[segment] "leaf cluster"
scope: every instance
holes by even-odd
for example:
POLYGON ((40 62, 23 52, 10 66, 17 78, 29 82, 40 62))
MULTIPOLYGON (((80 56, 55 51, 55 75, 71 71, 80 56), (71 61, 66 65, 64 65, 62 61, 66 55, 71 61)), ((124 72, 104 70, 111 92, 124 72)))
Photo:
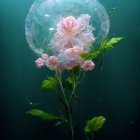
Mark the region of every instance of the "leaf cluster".
POLYGON ((93 133, 98 131, 102 128, 106 121, 106 118, 102 116, 98 116, 96 117, 91 118, 93 119, 88 120, 84 130, 86 134, 87 133, 93 133))
POLYGON ((49 90, 56 89, 59 83, 56 77, 48 77, 48 79, 44 80, 42 83, 42 88, 45 89, 49 90))
POLYGON ((35 116, 43 120, 47 121, 51 121, 55 122, 55 126, 57 126, 61 125, 68 122, 67 121, 63 116, 58 116, 51 114, 39 109, 33 109, 26 112, 26 113, 30 115, 35 116))
POLYGON ((30 115, 36 116, 44 120, 51 121, 55 120, 59 120, 61 118, 52 114, 50 114, 41 110, 37 109, 33 109, 26 112, 26 113, 30 115))
POLYGON ((104 52, 108 50, 110 50, 115 47, 116 44, 120 42, 123 38, 121 37, 117 37, 119 38, 113 38, 109 40, 105 39, 105 41, 104 39, 102 43, 101 41, 100 48, 99 46, 98 50, 96 50, 88 54, 86 53, 82 53, 81 56, 83 58, 86 60, 89 60, 97 58, 99 56, 104 52))

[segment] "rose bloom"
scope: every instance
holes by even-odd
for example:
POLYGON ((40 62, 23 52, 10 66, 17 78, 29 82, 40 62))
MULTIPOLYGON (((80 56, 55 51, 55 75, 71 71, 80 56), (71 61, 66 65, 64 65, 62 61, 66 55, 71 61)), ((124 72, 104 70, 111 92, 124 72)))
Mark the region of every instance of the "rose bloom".
POLYGON ((79 55, 83 52, 83 48, 81 47, 75 46, 73 48, 69 48, 73 50, 72 51, 76 54, 79 55))
POLYGON ((80 17, 76 19, 76 18, 72 16, 64 17, 66 18, 61 18, 57 25, 56 34, 55 32, 54 37, 51 41, 52 49, 57 52, 61 50, 61 49, 72 48, 74 46, 79 46, 85 50, 87 51, 88 50, 89 52, 89 46, 93 43, 95 39, 92 32, 93 32, 94 28, 89 24, 91 22, 89 22, 91 17, 87 14, 83 15, 80 15, 80 17))
POLYGON ((86 62, 85 60, 81 67, 84 71, 90 71, 94 69, 95 65, 93 61, 91 60, 87 60, 86 62))
POLYGON ((63 18, 61 19, 57 25, 57 33, 61 36, 66 36, 67 35, 70 39, 71 35, 75 35, 79 33, 82 29, 83 28, 81 23, 77 20, 76 19, 76 18, 72 16, 67 16, 69 17, 63 18))
POLYGON ((44 53, 44 54, 41 55, 43 61, 44 59, 45 61, 48 60, 49 56, 48 55, 44 53))
POLYGON ((44 65, 44 60, 43 62, 42 58, 38 58, 35 62, 35 63, 38 68, 42 68, 44 65))
POLYGON ((77 66, 81 64, 82 60, 83 60, 77 52, 78 48, 76 49, 77 48, 73 49, 75 48, 70 48, 62 50, 61 49, 60 55, 59 53, 58 57, 63 67, 68 70, 72 69, 77 66))
POLYGON ((57 57, 55 56, 50 56, 48 59, 47 64, 48 68, 50 68, 52 70, 57 70, 60 66, 59 65, 59 61, 57 57))
MULTIPOLYGON (((72 16, 68 16, 68 17, 60 19, 60 20, 57 25, 57 31, 54 37, 54 46, 61 47, 62 49, 64 48, 68 48, 73 46, 74 44, 73 45, 74 41, 73 43, 74 36, 81 32, 81 31, 83 27, 81 23, 74 17, 72 16)), ((56 47, 53 49, 57 49, 56 47)), ((60 49, 59 47, 58 49, 60 49)))

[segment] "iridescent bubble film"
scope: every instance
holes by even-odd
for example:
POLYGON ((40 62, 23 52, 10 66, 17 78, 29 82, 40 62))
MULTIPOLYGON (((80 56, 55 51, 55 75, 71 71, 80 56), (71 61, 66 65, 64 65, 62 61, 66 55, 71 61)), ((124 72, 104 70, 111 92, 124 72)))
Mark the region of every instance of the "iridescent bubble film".
POLYGON ((35 53, 40 54, 44 53, 51 54, 51 40, 53 37, 56 31, 57 24, 59 21, 61 17, 73 16, 73 17, 77 18, 81 15, 83 14, 87 14, 91 16, 91 23, 90 23, 95 29, 94 33, 95 39, 96 39, 94 44, 96 45, 100 40, 108 35, 109 30, 110 26, 110 22, 109 17, 104 7, 96 0, 35 0, 31 7, 27 17, 25 26, 26 36, 29 45, 35 53))

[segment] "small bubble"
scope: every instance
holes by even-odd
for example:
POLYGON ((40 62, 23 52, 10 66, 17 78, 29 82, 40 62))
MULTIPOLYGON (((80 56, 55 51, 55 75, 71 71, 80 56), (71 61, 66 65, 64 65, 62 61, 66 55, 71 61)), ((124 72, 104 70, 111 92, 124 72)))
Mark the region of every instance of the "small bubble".
POLYGON ((51 27, 50 29, 49 27, 49 31, 53 31, 55 29, 51 27))
POLYGON ((43 15, 46 17, 50 17, 51 16, 47 14, 43 15))
POLYGON ((117 8, 118 7, 113 7, 112 10, 116 10, 117 8))
POLYGON ((28 104, 33 105, 33 103, 31 102, 28 104))

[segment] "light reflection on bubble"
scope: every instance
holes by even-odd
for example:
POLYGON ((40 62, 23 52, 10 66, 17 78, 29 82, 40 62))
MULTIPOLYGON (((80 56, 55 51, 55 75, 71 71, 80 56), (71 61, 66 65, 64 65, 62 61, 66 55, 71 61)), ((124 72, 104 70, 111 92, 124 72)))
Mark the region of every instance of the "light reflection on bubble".
POLYGON ((49 31, 53 31, 55 29, 51 27, 50 29, 49 27, 49 31))
POLYGON ((56 28, 58 20, 61 18, 59 17, 65 17, 71 15, 76 17, 76 18, 80 16, 82 14, 89 14, 91 17, 91 22, 92 26, 96 29, 94 33, 96 40, 95 44, 99 42, 100 40, 108 35, 109 30, 110 26, 110 22, 109 17, 104 7, 96 0, 46 0, 35 0, 31 7, 26 20, 25 28, 27 41, 32 50, 38 54, 45 53, 47 53, 51 46, 50 43, 51 38, 52 38, 56 28))
POLYGON ((51 16, 47 14, 43 15, 46 17, 50 17, 51 16))

